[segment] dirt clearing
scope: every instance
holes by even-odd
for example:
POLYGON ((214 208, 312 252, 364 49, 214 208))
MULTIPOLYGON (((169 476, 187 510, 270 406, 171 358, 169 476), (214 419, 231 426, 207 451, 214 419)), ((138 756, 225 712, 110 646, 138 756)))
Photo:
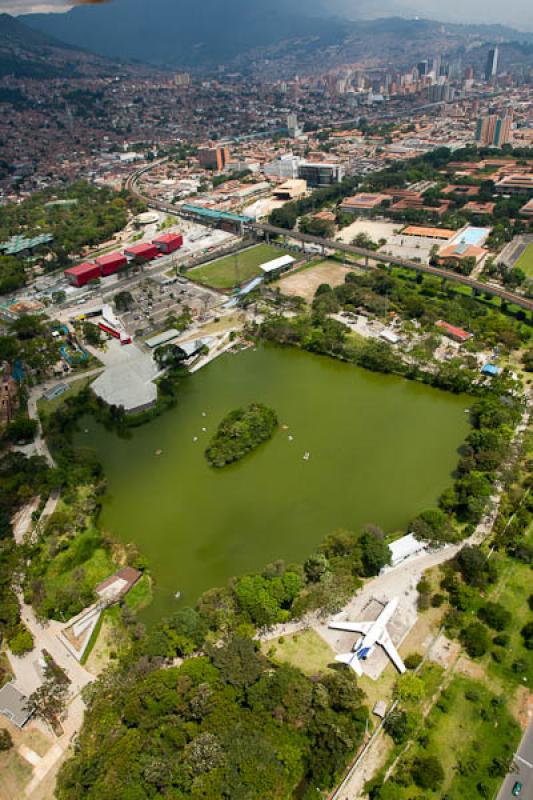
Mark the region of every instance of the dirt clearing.
POLYGON ((315 265, 304 269, 281 279, 277 284, 283 294, 291 296, 298 296, 303 298, 308 302, 312 301, 317 288, 322 284, 326 283, 333 287, 343 284, 347 273, 353 270, 349 267, 345 266, 335 261, 326 260, 315 265))

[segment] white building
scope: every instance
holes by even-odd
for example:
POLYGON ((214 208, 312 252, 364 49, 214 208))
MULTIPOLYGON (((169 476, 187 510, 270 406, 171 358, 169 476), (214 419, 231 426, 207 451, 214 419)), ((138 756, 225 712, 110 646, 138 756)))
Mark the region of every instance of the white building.
POLYGON ((395 567, 410 558, 423 552, 426 548, 426 544, 416 539, 415 535, 411 533, 394 541, 388 545, 390 551, 391 557, 390 567, 395 567))
POLYGON ((298 169, 301 159, 293 154, 287 154, 278 157, 264 166, 263 170, 265 175, 273 177, 288 179, 294 179, 298 177, 298 169))
POLYGON ((260 268, 265 275, 270 275, 284 271, 290 268, 295 263, 295 259, 289 255, 285 255, 260 265, 260 268))

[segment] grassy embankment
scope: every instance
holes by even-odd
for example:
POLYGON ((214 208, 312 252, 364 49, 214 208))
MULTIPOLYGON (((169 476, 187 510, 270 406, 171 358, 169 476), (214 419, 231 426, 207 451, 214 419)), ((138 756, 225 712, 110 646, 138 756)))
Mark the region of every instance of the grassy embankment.
POLYGON ((528 244, 520 257, 517 262, 515 266, 523 270, 525 274, 529 277, 533 277, 533 244, 528 244))

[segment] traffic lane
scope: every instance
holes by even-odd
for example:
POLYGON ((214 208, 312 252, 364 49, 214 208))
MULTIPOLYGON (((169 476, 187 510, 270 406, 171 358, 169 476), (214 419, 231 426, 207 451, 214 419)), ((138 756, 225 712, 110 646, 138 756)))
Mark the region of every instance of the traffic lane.
POLYGON ((512 800, 513 796, 512 791, 516 782, 522 783, 522 789, 519 796, 522 800, 533 800, 533 770, 517 760, 516 765, 517 769, 513 771, 506 777, 498 795, 496 800, 512 800))
POLYGON ((523 800, 533 800, 533 722, 531 722, 523 737, 514 760, 513 770, 505 779, 496 800, 509 800, 513 797, 512 792, 515 783, 518 782, 522 784, 522 789, 519 797, 523 800))

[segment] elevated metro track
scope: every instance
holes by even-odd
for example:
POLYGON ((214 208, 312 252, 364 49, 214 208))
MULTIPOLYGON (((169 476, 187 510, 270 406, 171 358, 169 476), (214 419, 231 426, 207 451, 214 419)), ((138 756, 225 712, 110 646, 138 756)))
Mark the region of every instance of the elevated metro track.
POLYGON ((262 233, 268 236, 283 236, 305 243, 314 244, 324 248, 347 253, 352 255, 361 256, 366 260, 364 266, 368 266, 370 260, 389 265, 412 270, 418 273, 431 275, 446 281, 456 282, 468 286, 476 293, 498 297, 505 303, 511 303, 533 313, 533 301, 496 285, 484 283, 452 271, 392 256, 347 244, 334 240, 329 240, 265 224, 253 223, 246 227, 258 233, 262 233))
MULTIPOLYGON (((507 290, 494 284, 484 283, 452 271, 392 256, 347 244, 273 226, 268 224, 248 223, 245 228, 256 235, 271 236, 281 236, 305 243, 317 245, 325 249, 330 249, 365 258, 362 266, 369 267, 370 261, 398 267, 414 271, 420 274, 427 274, 445 281, 459 283, 472 289, 474 293, 500 298, 503 304, 510 303, 523 309, 533 315, 533 300, 507 290)), ((156 210, 179 215, 180 207, 154 199, 140 192, 136 183, 140 176, 167 159, 162 159, 132 173, 126 180, 126 187, 130 192, 156 210)))

